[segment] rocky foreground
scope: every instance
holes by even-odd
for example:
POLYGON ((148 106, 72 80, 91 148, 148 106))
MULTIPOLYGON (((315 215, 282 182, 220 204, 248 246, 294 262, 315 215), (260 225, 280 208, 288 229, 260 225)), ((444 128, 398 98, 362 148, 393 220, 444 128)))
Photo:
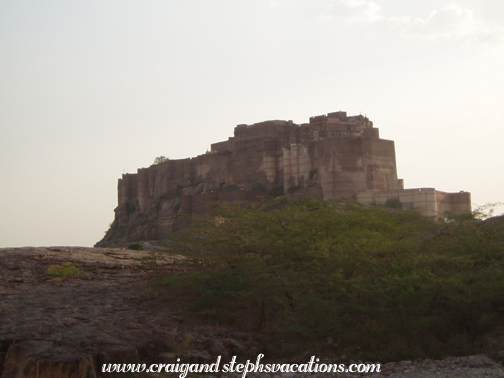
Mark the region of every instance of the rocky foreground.
MULTIPOLYGON (((192 324, 172 314, 169 304, 160 306, 145 300, 142 296, 149 290, 148 277, 152 268, 168 271, 176 270, 184 257, 167 255, 154 261, 144 260, 150 256, 148 252, 116 249, 68 247, 28 248, 0 249, 0 370, 2 378, 91 378, 105 376, 101 371, 103 364, 136 363, 174 363, 178 357, 184 363, 209 363, 219 356, 225 361, 235 355, 252 355, 276 348, 263 336, 192 324)), ((365 374, 372 377, 417 378, 446 377, 504 377, 504 366, 484 355, 444 359, 443 361, 405 361, 383 365, 380 373, 365 374)), ((314 374, 309 376, 331 377, 340 376, 357 377, 358 373, 314 374)), ((121 377, 163 377, 155 373, 134 375, 120 372, 121 377)), ((247 377, 274 377, 275 375, 249 373, 247 377)), ((297 374, 278 374, 278 377, 302 377, 297 374)), ((350 363, 358 362, 340 359, 331 362, 350 363)), ((287 362, 294 362, 307 357, 299 356, 287 362)), ((501 356, 496 349, 491 357, 501 356)))

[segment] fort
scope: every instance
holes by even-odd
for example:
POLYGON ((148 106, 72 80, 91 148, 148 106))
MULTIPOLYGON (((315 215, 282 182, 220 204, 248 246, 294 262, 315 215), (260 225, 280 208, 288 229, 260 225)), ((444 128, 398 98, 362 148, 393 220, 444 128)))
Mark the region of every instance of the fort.
POLYGON ((325 200, 357 200, 363 203, 384 203, 391 199, 398 199, 404 209, 416 209, 429 216, 441 216, 447 212, 462 213, 471 211, 471 200, 469 192, 447 193, 430 188, 404 189, 403 180, 397 177, 394 141, 380 139, 379 131, 366 116, 347 116, 346 112, 339 111, 309 118, 309 123, 297 125, 291 121, 267 121, 249 125, 239 125, 235 127, 234 136, 225 141, 212 144, 210 151, 194 158, 170 160, 138 170, 136 174, 124 174, 118 183, 118 205, 115 211, 115 219, 105 236, 96 246, 101 247, 112 246, 134 241, 163 239, 168 235, 187 226, 195 216, 206 214, 208 202, 257 201, 284 193, 293 199, 308 196, 325 200))

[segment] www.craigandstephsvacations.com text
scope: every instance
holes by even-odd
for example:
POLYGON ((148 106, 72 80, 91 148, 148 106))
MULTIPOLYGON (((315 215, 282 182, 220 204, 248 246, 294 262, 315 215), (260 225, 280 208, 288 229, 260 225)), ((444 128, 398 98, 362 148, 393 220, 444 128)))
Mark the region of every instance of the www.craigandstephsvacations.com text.
POLYGON ((229 363, 224 364, 220 368, 221 357, 219 356, 214 364, 196 364, 180 363, 180 359, 177 359, 177 363, 171 364, 151 364, 148 368, 146 364, 104 364, 102 367, 102 373, 125 373, 129 372, 136 373, 179 373, 179 378, 185 378, 188 373, 239 373, 245 378, 248 373, 355 373, 367 373, 380 372, 380 364, 352 364, 348 365, 342 364, 333 364, 319 363, 319 358, 312 356, 309 362, 301 364, 280 364, 270 363, 262 364, 261 360, 265 355, 259 354, 254 364, 249 359, 244 363, 237 363, 234 355, 229 363))

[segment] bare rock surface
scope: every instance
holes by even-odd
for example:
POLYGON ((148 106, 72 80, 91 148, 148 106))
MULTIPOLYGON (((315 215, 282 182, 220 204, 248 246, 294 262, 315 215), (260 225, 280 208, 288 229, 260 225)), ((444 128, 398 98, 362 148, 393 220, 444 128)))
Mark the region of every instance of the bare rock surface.
MULTIPOLYGON (((102 364, 175 363, 179 358, 181 363, 208 363, 220 355, 224 364, 233 355, 253 355, 263 352, 267 341, 263 336, 188 323, 172 314, 167 306, 155 306, 142 299, 142 294, 149 290, 148 279, 149 270, 155 265, 160 270, 175 271, 184 257, 165 255, 149 264, 142 263, 140 259, 149 257, 149 252, 104 248, 62 247, 39 248, 28 247, 0 249, 0 370, 2 378, 100 378, 102 364), (67 267, 78 263, 76 274, 69 278, 52 277, 47 274, 49 267, 67 267), (187 350, 179 350, 175 347, 186 343, 187 350)), ((380 373, 363 374, 370 377, 413 378, 456 377, 464 378, 483 377, 504 377, 503 366, 484 355, 444 359, 440 361, 405 361, 383 365, 380 373)), ((246 377, 279 378, 303 377, 298 374, 263 374, 249 373, 246 377)), ((309 375, 313 377, 357 377, 359 373, 309 375)), ((137 375, 117 374, 126 377, 163 377, 167 374, 150 373, 137 375)), ((217 374, 217 376, 242 376, 217 374)))
MULTIPOLYGON (((131 250, 56 247, 52 248, 30 248, 0 249, 0 369, 3 365, 3 378, 40 377, 95 377, 98 365, 109 362, 135 362, 155 356, 159 351, 166 350, 177 329, 177 323, 165 314, 152 312, 139 303, 140 295, 146 291, 146 267, 137 259, 148 256, 148 252, 131 250), (52 278, 46 274, 49 267, 67 266, 72 263, 80 265, 78 277, 63 279, 56 277, 52 278)), ((183 256, 176 256, 156 261, 160 268, 170 269, 183 256)))

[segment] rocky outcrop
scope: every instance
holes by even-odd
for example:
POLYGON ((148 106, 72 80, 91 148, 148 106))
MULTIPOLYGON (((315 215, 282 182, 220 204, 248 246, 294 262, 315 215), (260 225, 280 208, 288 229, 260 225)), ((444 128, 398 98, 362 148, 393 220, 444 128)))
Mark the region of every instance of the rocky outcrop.
MULTIPOLYGON (((167 317, 148 314, 138 303, 140 295, 145 288, 146 269, 137 259, 148 255, 144 252, 108 249, 70 248, 19 248, 21 249, 0 249, 0 347, 0 364, 3 368, 2 378, 43 378, 95 377, 102 363, 122 361, 133 362, 145 358, 154 357, 157 352, 168 349, 166 344, 173 336, 172 332, 177 326, 167 317), (59 272, 52 269, 53 276, 47 275, 49 267, 58 268, 59 272)), ((178 257, 160 260, 161 266, 173 266, 178 257)))
POLYGON ((92 378, 101 376, 102 365, 110 363, 149 363, 159 360, 164 353, 174 353, 176 358, 187 358, 186 351, 177 351, 179 345, 188 338, 202 346, 211 344, 218 347, 208 349, 213 359, 215 352, 233 353, 232 349, 223 347, 219 340, 229 338, 227 332, 218 337, 215 330, 186 323, 182 318, 174 317, 166 304, 158 305, 140 299, 150 288, 148 282, 149 272, 155 266, 158 271, 176 271, 179 264, 184 258, 180 256, 161 257, 146 264, 140 260, 151 256, 148 252, 113 249, 104 249, 57 247, 53 248, 30 248, 0 249, 0 377, 5 378, 92 378))

